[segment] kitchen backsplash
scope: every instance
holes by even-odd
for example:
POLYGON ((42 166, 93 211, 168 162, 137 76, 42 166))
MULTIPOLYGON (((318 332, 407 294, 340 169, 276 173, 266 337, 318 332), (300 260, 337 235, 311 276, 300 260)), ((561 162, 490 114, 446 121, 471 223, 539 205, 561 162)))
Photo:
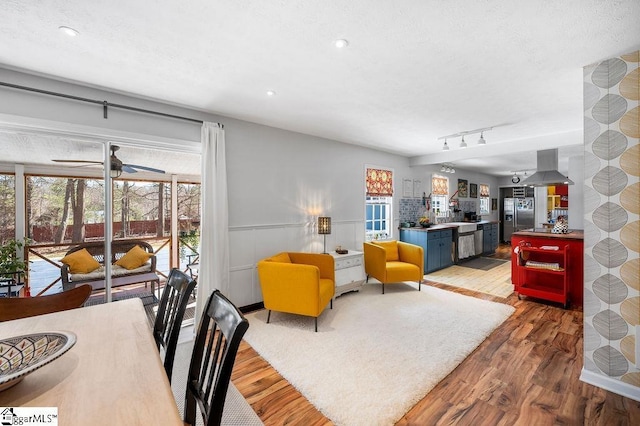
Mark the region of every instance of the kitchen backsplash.
MULTIPOLYGON (((425 211, 425 207, 423 206, 421 198, 400 198, 399 215, 399 222, 417 222, 420 216, 422 216, 425 211)), ((475 200, 461 201, 460 200, 459 207, 462 212, 477 212, 477 204, 475 200)), ((457 217, 451 217, 462 221, 462 213, 457 217)))
POLYGON ((400 201, 399 212, 399 216, 400 222, 417 222, 419 217, 422 215, 425 210, 425 208, 422 203, 422 198, 401 198, 400 201))

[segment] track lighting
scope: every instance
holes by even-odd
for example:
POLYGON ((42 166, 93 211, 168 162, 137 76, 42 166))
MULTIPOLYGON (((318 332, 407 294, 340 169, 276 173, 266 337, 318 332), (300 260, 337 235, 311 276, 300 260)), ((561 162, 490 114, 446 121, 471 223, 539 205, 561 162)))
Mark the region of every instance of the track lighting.
POLYGON ((444 173, 455 173, 455 169, 452 166, 444 164, 442 165, 441 166, 440 171, 444 173))
POLYGON ((478 141, 478 145, 486 145, 487 143, 484 137, 484 132, 491 130, 495 127, 487 127, 468 131, 464 131, 449 135, 439 137, 438 140, 445 139, 444 144, 442 149, 445 151, 449 150, 449 146, 447 142, 447 138, 463 137, 460 144, 460 148, 465 148, 468 146, 464 138, 467 135, 473 134, 480 133, 480 137, 478 141))

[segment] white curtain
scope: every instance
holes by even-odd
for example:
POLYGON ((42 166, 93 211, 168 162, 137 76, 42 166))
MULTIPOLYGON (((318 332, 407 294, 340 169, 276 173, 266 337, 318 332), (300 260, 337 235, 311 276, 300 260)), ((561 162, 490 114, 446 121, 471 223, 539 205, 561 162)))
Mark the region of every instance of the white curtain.
POLYGON ((201 136, 202 149, 201 160, 201 191, 202 203, 200 236, 200 263, 198 281, 195 325, 198 324, 206 301, 210 294, 216 289, 228 296, 229 290, 229 253, 228 230, 228 205, 224 131, 221 125, 216 123, 205 122, 202 127, 201 136))

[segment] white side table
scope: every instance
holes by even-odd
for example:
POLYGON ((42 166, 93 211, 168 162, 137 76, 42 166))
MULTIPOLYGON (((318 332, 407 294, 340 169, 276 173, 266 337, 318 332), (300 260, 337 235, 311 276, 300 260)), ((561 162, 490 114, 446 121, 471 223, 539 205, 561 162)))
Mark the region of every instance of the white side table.
POLYGON ((354 291, 358 291, 363 284, 366 278, 364 267, 363 253, 358 251, 350 250, 347 254, 339 254, 334 251, 328 253, 334 257, 335 265, 335 298, 347 292, 354 291))

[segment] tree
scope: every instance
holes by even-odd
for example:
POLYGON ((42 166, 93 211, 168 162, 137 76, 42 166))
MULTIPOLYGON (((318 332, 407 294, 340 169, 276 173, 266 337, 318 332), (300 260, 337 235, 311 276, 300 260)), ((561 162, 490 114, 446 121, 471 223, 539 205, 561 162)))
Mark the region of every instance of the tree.
POLYGON ((64 241, 65 235, 68 219, 69 204, 72 194, 74 190, 74 179, 67 179, 67 181, 63 203, 62 216, 54 236, 54 244, 60 244, 64 241))
POLYGON ((75 192, 72 202, 73 216, 73 221, 72 242, 83 242, 85 238, 84 211, 84 203, 85 181, 84 179, 75 179, 76 183, 75 192))
POLYGON ((129 232, 129 217, 130 209, 129 196, 130 198, 129 192, 130 186, 129 182, 125 180, 122 183, 121 213, 121 218, 122 236, 123 238, 127 236, 129 232))

